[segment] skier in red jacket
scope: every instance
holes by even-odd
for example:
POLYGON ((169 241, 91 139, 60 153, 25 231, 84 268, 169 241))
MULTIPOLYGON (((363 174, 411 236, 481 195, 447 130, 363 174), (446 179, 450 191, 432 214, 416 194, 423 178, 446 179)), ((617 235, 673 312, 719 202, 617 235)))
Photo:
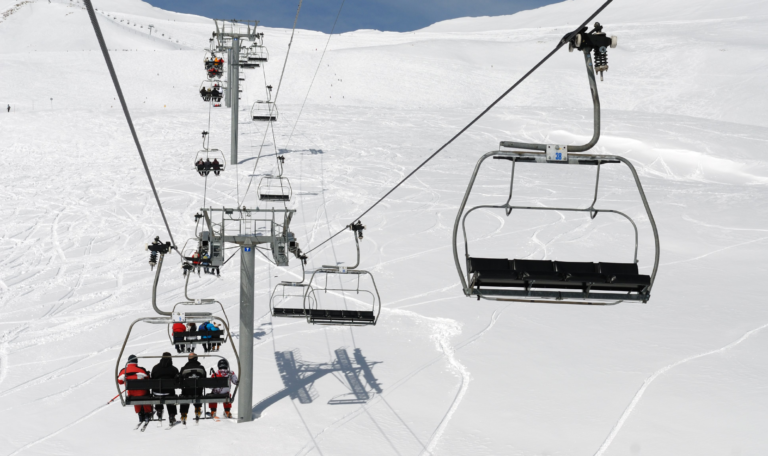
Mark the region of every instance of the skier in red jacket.
MULTIPOLYGON (((138 358, 134 355, 130 355, 128 358, 128 363, 126 367, 119 372, 118 379, 118 384, 125 384, 125 380, 139 380, 151 378, 149 374, 143 367, 138 366, 138 358)), ((134 405, 135 411, 138 415, 140 422, 152 420, 154 413, 151 405, 134 405)), ((149 396, 149 390, 126 390, 126 395, 132 397, 145 396, 149 396)))
POLYGON ((186 327, 183 323, 177 322, 172 325, 173 339, 177 352, 180 353, 185 352, 186 348, 184 342, 185 340, 183 335, 177 335, 177 333, 181 333, 186 332, 186 327))

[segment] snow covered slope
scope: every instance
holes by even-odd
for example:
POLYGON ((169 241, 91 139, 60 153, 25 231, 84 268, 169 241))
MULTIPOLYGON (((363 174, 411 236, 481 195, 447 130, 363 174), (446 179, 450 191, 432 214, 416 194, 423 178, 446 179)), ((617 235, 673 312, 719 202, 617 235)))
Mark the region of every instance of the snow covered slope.
MULTIPOLYGON (((155 236, 167 237, 84 9, 79 2, 0 0, 0 41, 3 45, 2 86, 0 120, 6 163, 0 194, 0 348, 0 455, 169 453, 190 447, 201 453, 227 451, 266 454, 607 455, 758 455, 767 453, 768 312, 762 288, 768 264, 768 200, 767 7, 763 1, 615 1, 598 19, 621 45, 610 53, 610 69, 600 86, 604 131, 596 152, 624 155, 638 167, 661 234, 661 265, 651 302, 601 308, 479 302, 462 296, 450 246, 454 218, 475 161, 503 139, 581 143, 592 133, 589 94, 581 57, 563 50, 487 116, 366 217, 361 266, 373 272, 385 306, 377 327, 333 328, 269 318, 268 299, 276 283, 301 276, 299 265, 278 269, 263 261, 257 267, 257 329, 252 336, 255 348, 254 407, 262 417, 250 424, 204 422, 187 430, 133 432, 134 412, 115 403, 114 365, 131 321, 152 314, 149 299, 153 278, 143 246, 155 236), (356 397, 336 362, 338 349, 363 357, 376 381, 359 376, 368 398, 356 397), (287 376, 285 360, 292 356, 304 374, 287 376)), ((247 123, 249 104, 264 97, 264 80, 277 87, 291 30, 263 28, 272 60, 262 69, 247 71, 242 95, 240 164, 209 180, 204 204, 204 181, 191 168, 202 130, 211 130, 211 146, 229 150, 229 111, 208 108, 199 98, 203 53, 214 24, 205 18, 163 11, 136 0, 97 0, 102 28, 177 243, 194 236, 194 215, 202 205, 234 206, 252 178, 274 171, 274 149, 284 149, 298 213, 291 225, 305 251, 350 222, 546 54, 567 31, 597 8, 595 0, 574 0, 506 17, 456 19, 410 33, 359 31, 333 37, 295 131, 291 134, 328 35, 297 30, 279 96, 280 118, 273 137, 263 124, 247 123), (266 158, 253 168, 262 140, 266 158)), ((634 246, 628 229, 603 213, 594 221, 571 215, 540 217, 486 213, 474 225, 475 248, 509 257, 625 260, 634 246)), ((516 197, 530 205, 588 206, 592 198, 593 172, 521 166, 516 197)), ((640 267, 649 272, 652 258, 649 229, 627 174, 604 168, 599 201, 637 217, 640 223, 640 267)), ((192 296, 219 298, 237 329, 239 276, 234 257, 218 278, 192 277, 192 296)), ((135 326, 127 350, 138 355, 157 355, 171 348, 163 327, 135 326)), ((312 253, 308 268, 355 260, 352 239, 346 233, 312 253)), ((508 164, 492 164, 474 201, 504 202, 508 188, 508 164)), ((183 300, 183 280, 177 259, 167 258, 158 300, 164 310, 183 300)), ((258 204, 252 187, 243 204, 258 204)))

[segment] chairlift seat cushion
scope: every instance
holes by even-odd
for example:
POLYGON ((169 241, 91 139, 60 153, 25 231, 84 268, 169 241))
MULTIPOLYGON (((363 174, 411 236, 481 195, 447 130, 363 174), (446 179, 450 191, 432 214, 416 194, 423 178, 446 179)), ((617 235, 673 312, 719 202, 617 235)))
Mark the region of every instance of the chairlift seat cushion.
POLYGON ((304 308, 279 308, 275 307, 273 310, 273 316, 288 317, 306 317, 306 313, 304 308))
POLYGON ((473 258, 468 258, 469 272, 471 273, 475 272, 502 271, 510 271, 510 262, 506 259, 473 258))
POLYGON ((560 276, 556 273, 554 262, 549 260, 521 260, 515 259, 510 262, 517 273, 519 278, 529 282, 533 281, 540 282, 560 282, 561 280, 560 276))
POLYGON ((371 322, 375 321, 375 316, 373 311, 341 310, 315 309, 309 309, 308 313, 311 321, 336 322, 371 322))
POLYGON ((556 261, 555 264, 556 269, 562 280, 570 282, 599 283, 605 282, 604 276, 599 273, 597 264, 589 262, 566 262, 556 261))
POLYGON ((259 197, 260 200, 273 201, 289 201, 290 199, 290 195, 280 194, 261 194, 259 197))
POLYGON ((515 260, 469 257, 468 268, 471 275, 475 274, 474 287, 572 289, 579 290, 642 292, 651 284, 650 276, 639 274, 636 263, 555 262, 547 260, 515 260))

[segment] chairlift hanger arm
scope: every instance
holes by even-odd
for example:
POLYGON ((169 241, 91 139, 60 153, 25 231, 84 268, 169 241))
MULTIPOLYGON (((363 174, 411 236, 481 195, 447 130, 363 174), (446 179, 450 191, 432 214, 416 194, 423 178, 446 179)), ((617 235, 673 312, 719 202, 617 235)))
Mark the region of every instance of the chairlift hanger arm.
MULTIPOLYGON (((590 141, 583 145, 579 145, 567 146, 568 152, 584 152, 592 148, 599 141, 601 124, 600 103, 591 55, 589 48, 584 48, 583 51, 592 98, 593 104, 593 123, 594 121, 593 135, 590 141)), ((511 141, 502 141, 500 144, 501 147, 546 151, 547 144, 530 143, 526 143, 511 141)))

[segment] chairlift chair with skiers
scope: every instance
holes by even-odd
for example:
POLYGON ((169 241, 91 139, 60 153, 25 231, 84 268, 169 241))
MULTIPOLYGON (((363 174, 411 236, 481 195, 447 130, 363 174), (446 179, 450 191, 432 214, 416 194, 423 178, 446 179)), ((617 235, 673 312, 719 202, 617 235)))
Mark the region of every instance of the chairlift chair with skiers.
POLYGON ((201 83, 199 91, 201 97, 204 102, 209 102, 213 100, 215 102, 220 103, 224 95, 225 84, 221 81, 206 80, 201 83))
POLYGON ((197 152, 193 165, 193 169, 198 172, 199 175, 205 177, 212 173, 217 176, 226 169, 226 160, 222 151, 218 149, 207 149, 207 148, 197 152))
MULTIPOLYGON (((534 144, 505 141, 501 142, 499 150, 487 153, 480 158, 474 169, 456 218, 453 231, 453 250, 455 263, 465 296, 502 301, 541 302, 570 304, 611 305, 626 301, 647 302, 658 270, 660 249, 658 232, 647 200, 637 173, 631 162, 621 156, 583 154, 597 143, 600 133, 600 108, 595 73, 607 71, 607 48, 616 46, 616 38, 606 36, 597 22, 589 34, 586 29, 574 36, 569 49, 583 51, 593 101, 594 117, 594 131, 592 139, 585 145, 534 144), (499 254, 489 258, 478 258, 470 250, 472 236, 467 234, 467 220, 471 215, 490 211, 503 211, 507 216, 518 211, 545 211, 581 213, 593 220, 600 214, 612 214, 627 221, 634 231, 634 240, 632 261, 619 263, 590 258, 577 262, 547 259, 541 260, 512 258, 499 254), (516 168, 524 169, 530 164, 566 165, 593 166, 596 171, 594 197, 590 205, 582 208, 527 206, 512 204, 516 168), (639 235, 637 225, 633 219, 621 211, 596 207, 601 166, 614 164, 627 166, 640 197, 654 238, 654 261, 650 275, 639 274, 638 253, 639 235), (479 205, 467 209, 467 203, 481 168, 489 158, 511 161, 511 172, 509 192, 505 203, 496 205, 479 205), (464 261, 460 261, 458 234, 460 230, 463 235, 464 261), (508 151, 501 148, 529 149, 529 151, 508 151), (595 53, 595 66, 592 61, 591 52, 595 53)), ((502 254, 502 245, 494 250, 502 254)))

